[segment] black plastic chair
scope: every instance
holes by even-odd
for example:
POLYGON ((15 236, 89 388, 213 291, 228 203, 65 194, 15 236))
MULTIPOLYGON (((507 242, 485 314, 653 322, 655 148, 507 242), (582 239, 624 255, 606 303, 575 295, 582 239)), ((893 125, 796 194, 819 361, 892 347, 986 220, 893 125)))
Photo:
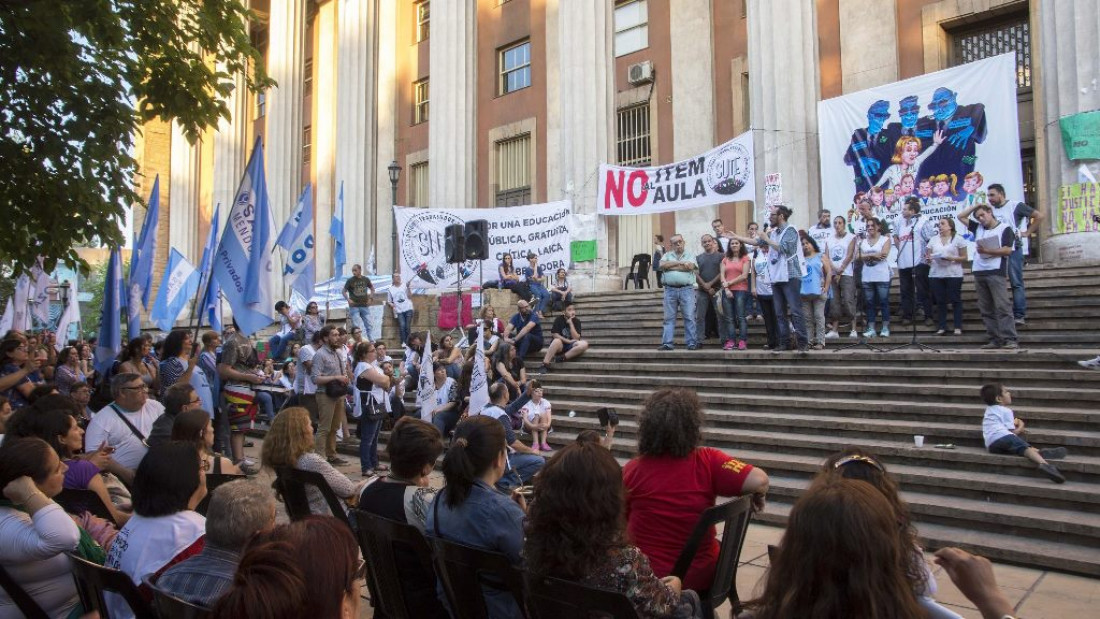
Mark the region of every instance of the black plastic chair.
POLYGON ((90 562, 71 552, 67 553, 71 560, 76 587, 85 611, 98 610, 101 619, 110 619, 108 608, 104 594, 109 591, 122 597, 137 619, 157 619, 157 615, 141 594, 128 575, 123 572, 90 562))
POLYGON ((110 511, 98 494, 88 489, 63 489, 53 500, 69 514, 79 514, 86 511, 117 525, 110 511))
POLYGON ((487 619, 489 615, 482 592, 482 585, 510 593, 524 617, 528 617, 525 605, 525 589, 522 571, 511 563, 505 555, 452 542, 438 538, 429 538, 432 548, 437 571, 441 577, 441 581, 452 612, 457 619, 487 619))
POLYGON ((526 572, 524 579, 527 589, 528 608, 531 616, 535 619, 557 619, 561 618, 582 619, 591 619, 609 617, 620 619, 627 619, 640 617, 629 598, 623 593, 596 588, 574 582, 546 576, 536 576, 526 572))
POLYGON ((647 254, 635 254, 632 260, 629 273, 626 276, 623 286, 624 291, 627 289, 632 281, 636 290, 644 287, 649 287, 648 277, 651 264, 651 257, 647 254))
POLYGON ((276 472, 276 489, 283 497, 288 516, 292 520, 298 520, 311 514, 306 487, 311 486, 317 489, 323 496, 333 516, 339 519, 350 527, 351 523, 345 510, 344 502, 337 496, 320 473, 300 470, 288 467, 277 467, 276 472))
POLYGON ((357 539, 369 567, 369 576, 374 585, 372 598, 375 602, 374 608, 389 619, 417 619, 417 615, 409 606, 402 583, 403 574, 396 558, 398 554, 406 557, 413 556, 418 560, 425 574, 433 582, 438 579, 433 560, 432 551, 427 539, 415 526, 394 521, 356 508, 353 512, 357 527, 357 539))
POLYGON ((707 590, 697 591, 705 609, 710 609, 709 615, 728 598, 735 616, 743 610, 736 589, 736 576, 739 559, 752 513, 752 501, 749 495, 710 507, 702 513, 678 558, 670 574, 683 579, 691 566, 701 542, 707 537, 711 528, 720 523, 725 523, 720 544, 720 550, 711 586, 707 590))
POLYGON ((206 473, 207 494, 196 507, 195 511, 201 515, 206 516, 210 501, 214 490, 219 486, 235 480, 247 479, 247 476, 243 475, 222 474, 206 473))
POLYGON ((156 586, 153 575, 149 574, 142 579, 143 584, 153 592, 153 606, 160 619, 208 619, 211 615, 211 609, 191 603, 161 589, 156 586))
POLYGON ((7 593, 9 597, 26 619, 48 619, 48 615, 38 604, 29 593, 20 586, 2 566, 0 566, 0 587, 7 593))

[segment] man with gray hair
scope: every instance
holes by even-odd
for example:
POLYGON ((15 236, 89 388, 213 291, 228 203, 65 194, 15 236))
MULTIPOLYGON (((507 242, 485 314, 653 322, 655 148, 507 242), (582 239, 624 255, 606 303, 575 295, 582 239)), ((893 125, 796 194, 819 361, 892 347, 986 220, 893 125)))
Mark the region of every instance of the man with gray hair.
POLYGON ((209 608, 230 588, 244 546, 255 533, 273 527, 275 523, 275 495, 267 488, 250 480, 237 480, 218 486, 212 493, 206 517, 205 545, 200 553, 170 568, 161 575, 155 584, 160 589, 188 602, 209 608))
MULTIPOLYGON (((164 405, 148 397, 148 389, 138 373, 120 373, 111 378, 111 392, 114 400, 94 415, 86 431, 85 442, 91 452, 103 444, 114 449, 113 459, 130 472, 135 471, 147 451, 147 438, 151 432, 154 423, 164 412, 164 405)), ((123 481, 128 481, 124 474, 123 481)))

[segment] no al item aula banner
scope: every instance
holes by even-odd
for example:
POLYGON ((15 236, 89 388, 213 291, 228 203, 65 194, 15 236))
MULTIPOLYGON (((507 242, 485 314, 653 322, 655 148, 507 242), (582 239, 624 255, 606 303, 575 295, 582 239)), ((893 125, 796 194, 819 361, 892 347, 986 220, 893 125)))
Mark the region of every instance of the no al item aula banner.
POLYGON ((551 278, 558 267, 569 269, 572 216, 572 202, 567 200, 555 202, 514 207, 458 209, 394 207, 397 225, 400 271, 404 282, 409 282, 413 288, 453 288, 461 277, 463 289, 479 284, 483 269, 484 281, 498 280, 498 267, 504 254, 511 254, 516 269, 527 266, 526 254, 533 252, 539 257, 539 263, 551 278), (459 264, 448 264, 445 254, 445 230, 447 226, 481 219, 488 220, 489 257, 486 261, 468 260, 459 264))
POLYGON ((840 214, 847 213, 857 192, 869 193, 878 216, 899 212, 906 196, 917 195, 922 201, 922 212, 934 217, 953 216, 964 204, 981 198, 990 183, 1002 183, 1009 200, 1023 200, 1023 180, 1021 167, 1014 54, 1009 53, 820 102, 818 106, 822 206, 840 214))
POLYGON ((638 168, 601 164, 598 177, 597 213, 607 216, 650 214, 687 209, 736 201, 755 200, 755 177, 752 132, 747 132, 694 158, 656 167, 638 168))

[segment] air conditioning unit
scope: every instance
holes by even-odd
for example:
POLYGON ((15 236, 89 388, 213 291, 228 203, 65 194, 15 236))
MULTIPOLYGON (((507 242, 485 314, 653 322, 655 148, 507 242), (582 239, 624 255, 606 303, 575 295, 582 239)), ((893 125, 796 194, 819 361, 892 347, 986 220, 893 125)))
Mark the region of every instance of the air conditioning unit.
POLYGON ((629 66, 628 71, 628 82, 632 85, 638 85, 653 82, 653 69, 652 62, 646 61, 638 63, 629 66))

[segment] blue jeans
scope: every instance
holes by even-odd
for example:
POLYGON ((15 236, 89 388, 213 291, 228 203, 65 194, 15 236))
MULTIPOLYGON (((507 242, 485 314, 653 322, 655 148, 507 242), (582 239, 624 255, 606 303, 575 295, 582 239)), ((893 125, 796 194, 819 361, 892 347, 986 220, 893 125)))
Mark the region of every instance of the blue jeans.
POLYGON ((725 331, 729 340, 735 341, 748 339, 746 314, 748 302, 752 298, 747 291, 738 290, 733 292, 732 298, 723 293, 722 297, 724 310, 725 331))
POLYGON ((1013 312, 1014 318, 1019 319, 1025 318, 1027 312, 1026 295, 1023 277, 1024 258, 1022 249, 1018 248, 1009 255, 1008 264, 1008 273, 1010 285, 1012 290, 1013 303, 1013 312))
POLYGON ((550 298, 550 294, 545 287, 537 283, 531 282, 527 284, 531 293, 536 299, 535 311, 539 313, 543 313, 550 298))
POLYGON ((663 322, 662 345, 673 346, 677 309, 682 314, 685 326, 685 339, 688 347, 698 346, 696 330, 696 305, 695 292, 692 286, 673 287, 666 285, 663 289, 664 293, 663 302, 663 322))
POLYGON ((258 404, 262 412, 260 418, 270 424, 274 418, 275 410, 271 392, 270 392, 256 390, 255 393, 254 399, 258 404))
MULTIPOLYGON (((374 421, 367 420, 367 414, 362 414, 359 419, 357 432, 360 442, 359 453, 361 472, 377 468, 379 464, 378 457, 378 440, 382 423, 382 417, 374 421)), ((382 403, 377 406, 384 406, 382 403)))
POLYGON ((292 331, 284 335, 275 335, 268 339, 269 357, 277 360, 282 359, 287 347, 288 343, 296 337, 296 333, 292 331))
POLYGON ((551 304, 560 304, 563 309, 565 305, 573 304, 573 293, 571 292, 567 293, 563 296, 561 292, 557 290, 551 290, 551 304))
POLYGON ((414 314, 414 310, 407 310, 409 311, 401 312, 396 314, 396 320, 398 325, 400 341, 399 344, 405 344, 409 340, 411 329, 411 322, 414 314))
POLYGON ((537 353, 543 348, 544 344, 541 327, 530 332, 516 342, 515 346, 517 356, 521 359, 525 358, 528 354, 537 353))
POLYGON ((804 317, 802 313, 801 291, 801 280, 773 283, 773 302, 777 324, 778 340, 778 350, 789 349, 790 331, 787 316, 788 311, 794 327, 798 350, 808 349, 808 340, 804 317))
POLYGON ((439 413, 432 417, 431 423, 439 430, 445 441, 449 440, 449 433, 455 428, 460 416, 460 412, 457 408, 439 413))
POLYGON ((545 458, 539 455, 523 453, 513 453, 508 455, 508 462, 509 466, 502 477, 495 485, 498 490, 508 493, 513 489, 521 485, 530 483, 533 478, 545 464, 545 458))
POLYGON ((352 322, 353 326, 358 326, 362 331, 363 338, 368 341, 373 339, 370 332, 369 325, 369 306, 363 306, 355 307, 349 306, 348 310, 348 317, 352 322))
POLYGON ((875 323, 876 308, 880 312, 882 324, 879 325, 880 330, 884 325, 889 325, 890 319, 889 296, 890 282, 868 282, 864 281, 862 285, 864 294, 867 328, 872 329, 875 323))

